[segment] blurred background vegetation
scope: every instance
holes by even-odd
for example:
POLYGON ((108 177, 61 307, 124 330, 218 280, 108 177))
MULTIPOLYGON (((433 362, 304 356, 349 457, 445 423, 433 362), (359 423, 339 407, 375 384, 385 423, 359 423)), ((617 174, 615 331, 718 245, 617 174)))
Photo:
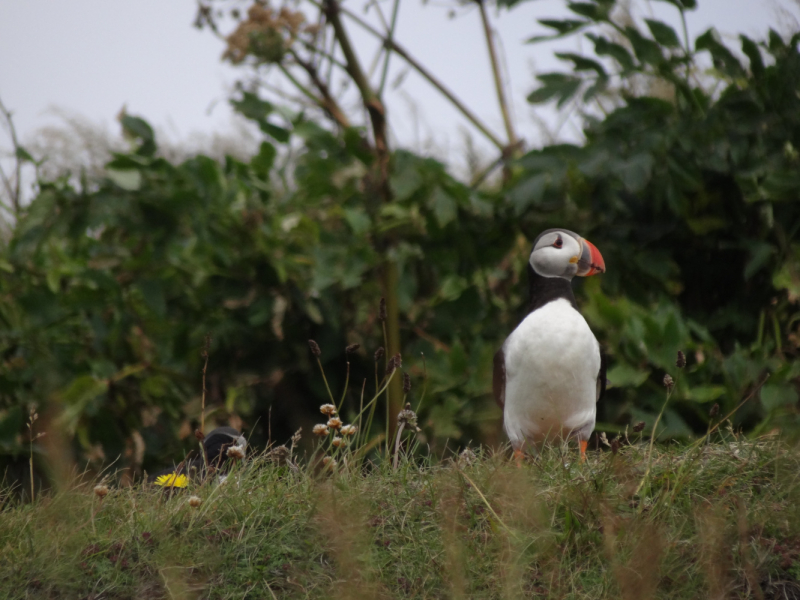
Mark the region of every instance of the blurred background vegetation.
MULTIPOLYGON (((145 471, 184 454, 200 421, 204 342, 210 336, 205 422, 241 426, 257 445, 286 440, 299 426, 309 433, 327 396, 306 340, 318 340, 328 381, 337 399, 345 388, 347 344, 362 345, 350 359, 350 382, 342 413, 357 411, 363 381, 369 398, 375 387, 375 351, 402 352, 404 370, 412 376, 412 402, 421 400, 422 438, 435 454, 470 443, 502 444, 501 413, 490 397, 491 357, 521 316, 527 293, 525 268, 532 240, 543 228, 565 226, 592 240, 605 256, 607 274, 575 284, 581 308, 609 356, 609 392, 599 408, 598 431, 616 432, 639 420, 652 423, 664 400, 663 375, 672 372, 679 348, 689 356, 663 420, 662 439, 685 438, 706 430, 714 402, 726 414, 751 395, 732 422, 749 433, 800 432, 800 236, 800 33, 723 42, 713 29, 693 40, 660 20, 637 21, 613 0, 568 3, 572 18, 539 22, 548 33, 529 40, 582 37, 584 54, 560 53, 565 71, 538 75, 528 100, 581 116, 586 142, 526 150, 514 132, 496 59, 491 60, 505 131, 501 137, 480 121, 455 97, 453 103, 498 150, 490 167, 457 179, 444 163, 391 146, 391 118, 382 103, 388 59, 405 61, 446 97, 451 93, 393 39, 394 16, 385 15, 385 31, 368 30, 384 48, 370 71, 347 32, 364 24, 334 0, 306 0, 299 8, 254 2, 201 3, 196 24, 221 37, 226 59, 242 68, 242 85, 230 102, 264 134, 256 154, 211 153, 188 156, 162 149, 145 119, 121 113, 126 144, 113 148, 110 162, 68 172, 48 170, 44 157, 13 142, 19 166, 33 165, 39 174, 34 199, 23 201, 18 171, 4 172, 3 242, 0 258, 0 466, 10 478, 23 478, 28 458, 28 413, 34 406, 43 417, 36 427, 49 433, 34 445, 40 454, 49 444, 94 469, 121 456, 117 465, 145 471), (269 84, 278 71, 295 86, 290 94, 269 84), (387 321, 378 321, 379 298, 387 298, 387 321)), ((669 0, 682 21, 690 17, 695 0, 669 0)), ((495 55, 487 7, 479 1, 490 57, 495 55)), ((400 410, 402 390, 390 389, 391 415, 400 410)), ((515 2, 504 0, 498 9, 513 11, 515 2)))

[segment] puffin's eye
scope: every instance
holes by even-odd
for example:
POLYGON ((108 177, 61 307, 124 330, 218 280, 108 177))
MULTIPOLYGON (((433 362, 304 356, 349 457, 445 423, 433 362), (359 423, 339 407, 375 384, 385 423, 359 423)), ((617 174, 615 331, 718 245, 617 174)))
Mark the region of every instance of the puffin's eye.
POLYGON ((556 248, 562 248, 563 244, 563 241, 560 234, 552 245, 556 248))

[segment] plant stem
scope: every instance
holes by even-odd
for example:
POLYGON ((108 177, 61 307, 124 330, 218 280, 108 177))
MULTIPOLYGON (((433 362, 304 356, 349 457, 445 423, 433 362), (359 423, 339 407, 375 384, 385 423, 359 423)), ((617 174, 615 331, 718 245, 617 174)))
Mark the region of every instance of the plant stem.
MULTIPOLYGON (((389 47, 391 47, 387 45, 380 82, 378 89, 378 96, 382 97, 385 86, 391 54, 389 47)), ((394 0, 391 20, 387 34, 387 40, 390 45, 394 37, 399 5, 399 0, 394 0)), ((376 1, 376 6, 378 6, 376 1)))
POLYGON ((398 466, 399 452, 399 448, 401 441, 401 437, 405 424, 406 423, 400 423, 395 438, 395 443, 393 463, 393 470, 397 470, 398 466))
POLYGON ((506 97, 501 75, 499 63, 493 37, 493 33, 489 21, 484 0, 476 0, 479 8, 491 64, 495 87, 508 139, 508 144, 507 149, 512 153, 519 143, 511 121, 508 101, 506 97))

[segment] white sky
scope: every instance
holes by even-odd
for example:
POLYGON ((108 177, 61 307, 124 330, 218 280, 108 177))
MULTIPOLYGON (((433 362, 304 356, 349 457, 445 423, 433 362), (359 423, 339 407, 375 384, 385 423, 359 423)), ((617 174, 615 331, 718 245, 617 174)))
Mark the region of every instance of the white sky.
MULTIPOLYGON (((192 28, 196 7, 194 0, 0 0, 0 98, 13 112, 18 133, 23 141, 44 125, 53 122, 52 106, 84 116, 115 130, 114 118, 124 104, 129 112, 143 117, 178 140, 197 132, 223 132, 233 130, 227 96, 234 82, 245 73, 219 61, 224 45, 210 33, 192 28)), ((504 136, 476 7, 461 8, 455 1, 422 3, 418 0, 402 0, 396 39, 460 96, 499 136, 504 136)), ((524 97, 535 87, 534 74, 560 68, 552 56, 553 49, 575 49, 565 40, 550 46, 523 44, 526 37, 543 32, 536 19, 568 16, 561 0, 525 1, 514 10, 490 13, 502 42, 502 52, 510 82, 516 126, 529 147, 543 143, 532 112, 524 97)), ((459 129, 465 122, 418 77, 410 76, 387 99, 398 144, 417 148, 427 138, 433 138, 439 155, 460 152, 463 144, 459 129), (417 105, 421 130, 415 129, 408 98, 417 105)), ((783 32, 796 30, 800 14, 800 0, 700 0, 700 9, 688 14, 691 39, 713 24, 724 36, 742 33, 762 38, 770 25, 783 32)), ((643 15, 654 13, 676 25, 676 12, 668 3, 633 1, 643 15)), ((364 0, 345 0, 345 5, 363 15, 364 0)), ((401 58, 393 57, 392 73, 397 74, 403 66, 401 58)), ((366 48, 368 36, 355 35, 361 48, 366 48)), ((391 12, 391 1, 381 0, 385 14, 391 12)), ((358 26, 346 21, 349 32, 356 34, 358 26)))

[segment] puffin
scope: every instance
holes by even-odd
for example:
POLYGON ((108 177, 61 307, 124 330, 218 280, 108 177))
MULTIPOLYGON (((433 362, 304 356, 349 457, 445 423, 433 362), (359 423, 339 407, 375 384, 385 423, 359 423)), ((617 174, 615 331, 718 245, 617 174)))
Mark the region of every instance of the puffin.
POLYGON ((149 478, 151 482, 166 489, 182 488, 187 486, 190 478, 204 480, 207 466, 211 472, 219 473, 219 483, 226 481, 229 464, 233 461, 245 457, 247 445, 247 440, 240 432, 231 427, 223 426, 214 429, 204 437, 202 443, 205 456, 205 460, 195 452, 191 452, 186 459, 173 468, 163 470, 149 478))
POLYGON ((606 385, 606 359, 596 338, 578 308, 570 281, 576 276, 586 277, 605 272, 604 258, 594 245, 576 233, 565 229, 547 229, 536 238, 528 263, 529 287, 530 298, 526 315, 508 337, 494 357, 493 372, 493 394, 504 413, 504 427, 519 463, 525 448, 538 448, 548 441, 578 439, 581 460, 585 462, 588 440, 595 426, 597 403, 604 394, 606 385))

